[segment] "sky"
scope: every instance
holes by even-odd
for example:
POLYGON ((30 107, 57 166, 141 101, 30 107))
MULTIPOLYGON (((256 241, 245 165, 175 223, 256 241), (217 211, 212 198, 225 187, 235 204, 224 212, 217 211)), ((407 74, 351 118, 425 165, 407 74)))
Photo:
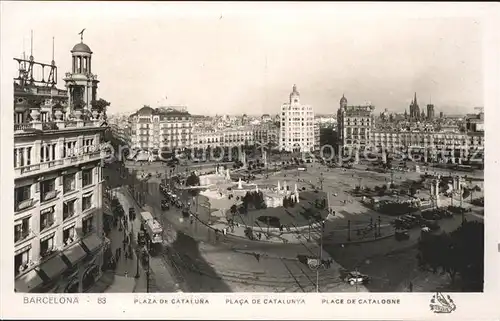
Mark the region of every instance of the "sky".
POLYGON ((30 30, 34 33, 33 52, 36 61, 52 61, 52 37, 55 37, 55 59, 59 71, 58 87, 64 87, 63 75, 70 70, 71 48, 80 41, 79 32, 85 27, 84 42, 93 50, 92 69, 100 81, 98 95, 111 102, 109 112, 132 112, 144 106, 185 105, 192 114, 277 114, 282 103, 286 102, 294 84, 298 87, 302 103, 312 105, 316 113, 336 113, 340 99, 344 93, 350 105, 373 103, 378 113, 384 110, 404 112, 416 92, 421 108, 431 101, 437 110, 450 114, 472 112, 474 107, 483 105, 482 22, 473 15, 445 15, 443 10, 413 10, 410 3, 390 10, 378 10, 381 6, 360 5, 289 3, 269 5, 262 3, 244 4, 179 4, 126 2, 122 3, 2 2, 2 79, 16 76, 16 65, 11 58, 22 56, 23 46, 28 56, 30 51, 30 30))

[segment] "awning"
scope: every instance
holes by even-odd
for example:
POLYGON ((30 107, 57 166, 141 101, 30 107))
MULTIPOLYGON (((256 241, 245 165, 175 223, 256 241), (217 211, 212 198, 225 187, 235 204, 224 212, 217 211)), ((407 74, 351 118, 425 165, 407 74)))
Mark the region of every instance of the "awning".
POLYGON ((83 244, 85 249, 89 254, 92 253, 98 248, 103 245, 103 240, 102 240, 95 234, 92 235, 83 240, 83 244))
POLYGON ((113 216, 113 214, 110 203, 108 202, 110 201, 104 201, 103 204, 104 205, 103 208, 103 213, 107 215, 113 216))
POLYGON ((41 265, 40 269, 51 279, 53 279, 58 276, 65 270, 69 267, 65 264, 60 255, 57 255, 41 265))
POLYGON ((63 254, 69 261, 73 265, 87 255, 85 251, 79 243, 77 243, 63 252, 63 254))
POLYGON ((43 283, 43 281, 40 277, 35 269, 33 269, 15 280, 15 288, 16 292, 23 293, 28 293, 43 283))

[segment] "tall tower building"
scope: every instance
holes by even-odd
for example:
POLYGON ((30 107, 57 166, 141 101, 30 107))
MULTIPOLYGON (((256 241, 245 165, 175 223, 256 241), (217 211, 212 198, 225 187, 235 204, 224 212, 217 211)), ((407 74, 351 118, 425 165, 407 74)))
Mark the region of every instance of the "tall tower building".
MULTIPOLYGON (((102 116, 105 112, 95 110, 91 113, 74 115, 71 110, 75 92, 95 98, 97 83, 90 72, 90 49, 81 42, 73 48, 73 72, 65 78, 69 91, 56 88, 57 76, 49 85, 42 74, 38 79, 23 72, 24 65, 29 65, 31 71, 36 64, 42 71, 48 64, 36 62, 31 56, 29 60, 14 58, 20 65, 20 76, 14 79, 14 206, 13 210, 15 291, 40 293, 47 292, 85 292, 101 277, 104 260, 104 252, 110 242, 104 237, 103 214, 103 188, 102 155, 99 147, 104 138, 104 131, 108 128, 102 116)), ((52 71, 57 67, 52 60, 52 71)))
POLYGON ((427 119, 429 120, 433 120, 435 116, 435 109, 433 104, 428 104, 427 107, 427 119))
POLYGON ((282 150, 297 152, 309 152, 314 150, 314 115, 313 108, 308 105, 302 105, 300 101, 300 95, 295 84, 289 96, 289 103, 284 103, 281 107, 281 120, 279 146, 281 151, 282 150))
POLYGON ((410 120, 416 121, 419 120, 421 115, 419 106, 417 100, 416 91, 414 97, 410 105, 410 120))

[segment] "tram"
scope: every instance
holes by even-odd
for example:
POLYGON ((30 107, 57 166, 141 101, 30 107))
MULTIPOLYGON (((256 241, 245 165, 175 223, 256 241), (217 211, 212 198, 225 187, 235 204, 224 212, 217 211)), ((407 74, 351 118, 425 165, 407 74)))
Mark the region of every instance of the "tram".
POLYGON ((150 212, 144 211, 146 212, 141 212, 141 217, 142 221, 141 228, 142 235, 144 239, 144 243, 147 247, 149 251, 154 253, 157 249, 161 248, 163 240, 163 229, 160 223, 152 216, 150 212))

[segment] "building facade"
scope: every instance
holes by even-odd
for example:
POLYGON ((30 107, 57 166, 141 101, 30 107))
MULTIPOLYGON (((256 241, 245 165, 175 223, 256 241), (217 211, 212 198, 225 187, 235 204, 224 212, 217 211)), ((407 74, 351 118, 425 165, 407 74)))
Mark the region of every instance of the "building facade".
POLYGON ((319 151, 320 149, 320 122, 318 121, 317 120, 314 124, 314 151, 319 151))
POLYGON ((277 148, 279 141, 279 128, 273 124, 269 122, 270 123, 266 123, 254 126, 253 131, 254 138, 255 142, 258 146, 264 146, 272 148, 276 146, 277 148))
POLYGON ((344 95, 343 95, 340 101, 340 107, 337 113, 337 127, 340 152, 344 155, 355 149, 362 149, 370 143, 371 132, 374 125, 374 118, 373 111, 375 107, 371 105, 365 106, 347 106, 348 102, 344 95))
MULTIPOLYGON (((14 226, 14 259, 15 291, 20 292, 84 292, 101 276, 101 268, 104 263, 104 250, 110 245, 103 232, 102 167, 100 146, 106 128, 105 111, 91 108, 97 96, 97 80, 91 69, 92 50, 82 40, 71 50, 73 63, 71 72, 65 75, 66 90, 56 88, 56 78, 50 83, 33 75, 33 69, 42 64, 32 59, 15 59, 19 64, 19 76, 14 79, 14 226)), ((50 74, 56 74, 57 67, 52 60, 50 74)))
POLYGON ((314 114, 312 106, 300 104, 300 94, 297 90, 296 84, 294 85, 289 97, 289 102, 281 105, 279 149, 291 152, 309 152, 314 150, 314 114))
POLYGON ((191 116, 187 111, 170 108, 158 108, 154 109, 148 106, 145 106, 129 117, 130 127, 130 140, 133 147, 151 150, 184 150, 192 147, 192 123, 191 116))
POLYGON ((205 128, 195 128, 193 131, 193 140, 192 144, 193 148, 205 150, 211 148, 220 147, 222 144, 223 136, 222 131, 213 129, 205 128))
POLYGON ((384 149, 389 153, 401 152, 407 155, 426 162, 448 162, 460 164, 463 162, 469 162, 484 163, 484 136, 481 132, 466 131, 468 132, 452 131, 441 129, 425 131, 423 130, 380 130, 375 129, 372 134, 371 145, 379 150, 384 149))

